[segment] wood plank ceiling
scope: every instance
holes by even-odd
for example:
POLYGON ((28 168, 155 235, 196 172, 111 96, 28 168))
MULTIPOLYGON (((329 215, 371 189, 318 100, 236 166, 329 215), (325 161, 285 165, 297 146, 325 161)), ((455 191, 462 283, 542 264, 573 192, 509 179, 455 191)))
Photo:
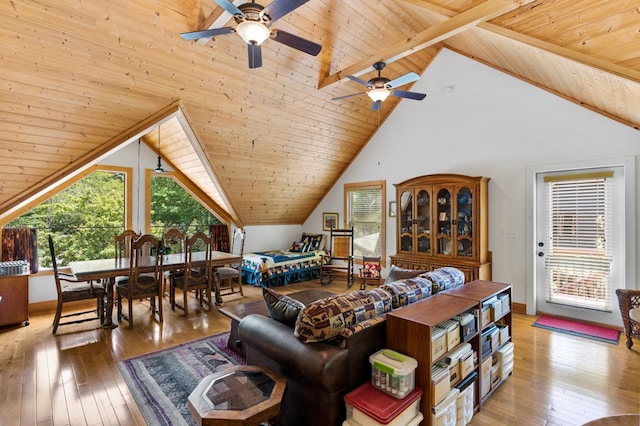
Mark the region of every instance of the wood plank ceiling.
POLYGON ((52 0, 11 0, 0 4, 0 224, 16 212, 33 196, 122 143, 140 135, 151 148, 157 145, 156 121, 162 119, 161 154, 243 225, 302 223, 401 99, 391 96, 376 113, 365 95, 334 102, 331 98, 361 91, 363 87, 344 78, 349 74, 368 80, 376 75, 370 66, 381 59, 390 63, 382 74, 392 79, 411 71, 422 74, 442 46, 456 51, 636 128, 640 125, 640 1, 604 0, 349 0, 310 0, 272 25, 323 45, 323 50, 316 58, 269 39, 262 45, 263 67, 252 70, 247 67, 247 48, 237 34, 224 35, 208 41, 188 42, 179 33, 236 24, 211 0, 56 1, 52 0))

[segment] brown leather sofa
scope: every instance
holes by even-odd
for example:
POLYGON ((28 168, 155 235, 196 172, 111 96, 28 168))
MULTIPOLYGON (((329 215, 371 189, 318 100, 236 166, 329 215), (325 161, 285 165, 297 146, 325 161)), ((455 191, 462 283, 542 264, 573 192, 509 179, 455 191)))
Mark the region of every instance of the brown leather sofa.
POLYGON ((287 426, 307 425, 312 426, 339 426, 346 417, 344 397, 347 393, 370 379, 370 371, 369 356, 385 346, 386 338, 386 328, 385 321, 381 321, 374 325, 351 336, 346 347, 342 348, 324 342, 304 343, 294 335, 292 328, 271 318, 254 314, 246 317, 239 323, 239 334, 246 352, 247 364, 266 366, 287 378, 287 385, 283 399, 280 416, 275 419, 275 423, 287 426))
MULTIPOLYGON (((377 308, 374 316, 347 324, 357 315, 341 318, 346 327, 337 340, 332 340, 309 343, 300 328, 301 320, 313 305, 323 301, 317 301, 300 311, 296 311, 296 303, 285 297, 271 304, 266 296, 265 301, 271 317, 253 314, 241 319, 238 328, 239 336, 245 350, 247 364, 269 367, 287 379, 287 386, 282 400, 281 413, 275 420, 276 425, 289 426, 340 426, 347 416, 344 397, 347 393, 370 380, 371 367, 368 357, 386 346, 386 313, 379 313, 377 308)), ((414 278, 401 279, 386 283, 377 289, 354 292, 350 294, 382 291, 389 300, 389 305, 379 312, 397 309, 430 296, 433 293, 464 284, 464 272, 448 267, 429 272, 419 271, 391 271, 399 273, 411 273, 414 278)), ((344 308, 350 304, 343 301, 333 305, 333 310, 327 311, 320 309, 321 315, 309 318, 312 324, 317 318, 318 323, 330 323, 334 318, 335 310, 344 308)))

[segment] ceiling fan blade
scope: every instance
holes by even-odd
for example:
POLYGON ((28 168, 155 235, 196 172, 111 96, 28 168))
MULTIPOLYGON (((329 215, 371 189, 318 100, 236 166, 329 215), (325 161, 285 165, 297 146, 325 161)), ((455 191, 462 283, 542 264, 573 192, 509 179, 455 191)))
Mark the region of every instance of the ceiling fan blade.
POLYGON ((334 98, 331 99, 333 100, 339 100, 348 98, 362 95, 368 93, 366 92, 358 92, 360 93, 356 93, 347 95, 334 98))
POLYGON ((250 69, 262 67, 262 61, 261 46, 256 44, 248 44, 248 60, 250 69))
POLYGON ((410 99, 417 100, 423 100, 426 96, 426 94, 414 92, 404 91, 398 90, 394 90, 392 94, 394 96, 410 99))
POLYGON ((392 88, 398 87, 416 81, 420 78, 415 72, 410 72, 387 83, 392 88))
POLYGON ((181 33, 181 37, 187 40, 194 40, 203 38, 214 37, 219 35, 223 35, 231 33, 236 31, 231 27, 222 27, 224 28, 206 30, 191 32, 181 33))
POLYGON ((242 11, 236 6, 228 0, 214 0, 219 6, 223 8, 229 13, 232 15, 244 15, 242 11))
POLYGON ((272 22, 282 17, 309 1, 310 0, 274 0, 270 5, 266 7, 266 14, 270 16, 272 22))
POLYGON ((317 56, 322 48, 322 46, 309 40, 300 37, 282 30, 274 30, 270 37, 275 41, 284 44, 293 48, 314 56, 317 56))
POLYGON ((360 84, 368 87, 369 85, 369 83, 357 77, 349 75, 346 76, 346 77, 360 84))
POLYGON ((371 111, 376 111, 380 109, 381 109, 382 103, 382 101, 375 101, 377 102, 373 102, 371 107, 371 111))

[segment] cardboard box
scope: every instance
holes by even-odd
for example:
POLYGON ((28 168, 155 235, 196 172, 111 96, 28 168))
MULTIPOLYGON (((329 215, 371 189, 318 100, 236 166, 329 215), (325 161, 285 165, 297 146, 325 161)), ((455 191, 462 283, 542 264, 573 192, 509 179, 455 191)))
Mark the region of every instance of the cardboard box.
POLYGON ((459 344, 461 339, 460 328, 460 324, 457 320, 452 319, 444 322, 438 325, 438 327, 444 329, 446 333, 447 352, 453 349, 459 344))
POLYGON ((432 362, 443 355, 447 352, 446 335, 446 331, 436 326, 432 328, 432 333, 431 337, 432 345, 432 362))
POLYGON ((457 419, 457 400, 459 393, 459 389, 452 389, 443 401, 432 408, 432 426, 455 426, 457 419))
POLYGON ((460 325, 461 339, 465 342, 469 340, 477 331, 477 323, 476 318, 473 314, 469 313, 463 313, 453 318, 458 321, 460 325))
POLYGON ((443 367, 436 364, 432 367, 431 400, 431 404, 434 406, 441 402, 447 396, 450 391, 450 372, 448 368, 443 367))

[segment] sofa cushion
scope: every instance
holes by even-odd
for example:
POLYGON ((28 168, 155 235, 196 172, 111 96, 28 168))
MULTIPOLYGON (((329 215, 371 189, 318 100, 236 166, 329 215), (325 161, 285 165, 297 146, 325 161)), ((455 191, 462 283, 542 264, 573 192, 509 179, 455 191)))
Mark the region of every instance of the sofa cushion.
POLYGON ((383 284, 380 288, 388 292, 392 297, 392 304, 394 310, 425 298, 429 297, 432 293, 432 282, 426 278, 420 277, 414 277, 416 278, 411 278, 383 284))
POLYGON ((343 295, 337 295, 315 301, 304 308, 300 313, 295 325, 295 335, 302 341, 306 343, 330 340, 338 336, 344 329, 392 310, 391 295, 382 289, 372 289, 353 292, 343 295))
POLYGON ((425 270, 417 270, 401 268, 393 264, 390 269, 389 273, 385 280, 385 283, 395 282, 396 281, 415 277, 428 271, 425 270))
POLYGON ((426 272, 420 275, 428 279, 432 282, 432 293, 435 294, 441 291, 456 287, 464 284, 465 280, 465 274, 460 270, 453 267, 444 267, 431 271, 426 272))
POLYGON ((263 288, 263 297, 270 317, 277 321, 292 327, 294 326, 299 313, 305 306, 304 304, 288 296, 276 292, 269 288, 263 288))

